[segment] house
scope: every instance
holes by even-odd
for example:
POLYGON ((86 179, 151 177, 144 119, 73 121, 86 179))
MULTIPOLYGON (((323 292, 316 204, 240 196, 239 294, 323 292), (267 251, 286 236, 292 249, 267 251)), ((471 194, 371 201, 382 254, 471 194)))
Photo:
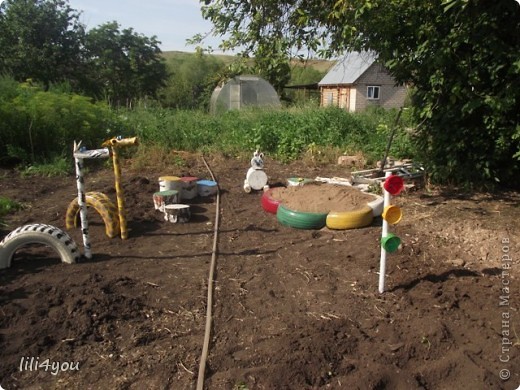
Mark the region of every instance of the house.
POLYGON ((344 58, 336 63, 318 84, 321 96, 321 106, 337 106, 351 112, 360 111, 369 106, 379 106, 385 108, 398 108, 403 106, 407 95, 407 86, 397 86, 395 81, 389 74, 385 67, 377 62, 375 54, 368 52, 349 52, 344 58))

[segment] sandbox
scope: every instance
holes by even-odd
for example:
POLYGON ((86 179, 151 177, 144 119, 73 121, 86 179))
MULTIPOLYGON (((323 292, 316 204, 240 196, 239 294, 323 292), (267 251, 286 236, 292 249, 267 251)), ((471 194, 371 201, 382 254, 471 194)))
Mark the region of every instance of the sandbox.
POLYGON ((370 225, 374 217, 381 215, 383 201, 382 197, 372 194, 363 192, 354 187, 330 184, 316 183, 312 183, 302 186, 295 186, 272 188, 262 196, 262 206, 267 212, 276 213, 278 221, 284 225, 306 229, 319 229, 325 226, 331 229, 348 229, 362 227, 370 225))

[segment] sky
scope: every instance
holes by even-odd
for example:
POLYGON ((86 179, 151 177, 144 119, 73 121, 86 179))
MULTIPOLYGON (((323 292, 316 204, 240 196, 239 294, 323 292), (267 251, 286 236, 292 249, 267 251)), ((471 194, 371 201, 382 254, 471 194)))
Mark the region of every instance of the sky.
MULTIPOLYGON (((106 22, 117 21, 121 29, 128 28, 133 28, 135 32, 149 37, 156 36, 161 43, 159 46, 162 51, 178 51, 195 52, 195 46, 186 46, 186 40, 198 33, 204 34, 210 31, 212 24, 204 20, 201 13, 199 0, 69 0, 69 5, 74 9, 82 12, 80 20, 89 29, 94 28, 106 22)), ((205 42, 218 52, 219 38, 211 38, 205 42)))

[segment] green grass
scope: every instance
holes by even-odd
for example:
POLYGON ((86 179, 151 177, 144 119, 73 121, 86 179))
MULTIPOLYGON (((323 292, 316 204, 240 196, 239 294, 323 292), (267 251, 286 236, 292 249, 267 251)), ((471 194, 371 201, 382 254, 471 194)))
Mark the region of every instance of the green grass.
POLYGON ((4 219, 5 216, 12 212, 19 210, 23 208, 23 205, 6 197, 2 196, 0 196, 0 226, 5 226, 4 219))
MULTIPOLYGON (((229 111, 221 115, 213 116, 201 111, 187 111, 162 109, 158 108, 133 110, 125 113, 125 117, 130 128, 134 129, 142 145, 160 147, 169 150, 200 151, 209 152, 214 151, 230 156, 235 156, 250 152, 258 148, 281 161, 292 161, 302 157, 310 149, 315 151, 337 149, 349 154, 362 154, 369 164, 382 158, 396 117, 396 111, 378 110, 369 110, 362 113, 349 113, 337 108, 300 107, 280 110, 253 110, 229 111)), ((401 128, 395 136, 390 153, 395 158, 414 158, 410 136, 401 128)))
POLYGON ((71 160, 64 157, 59 157, 48 163, 39 164, 35 164, 27 167, 22 170, 21 173, 23 177, 32 176, 59 177, 67 176, 72 170, 71 160))

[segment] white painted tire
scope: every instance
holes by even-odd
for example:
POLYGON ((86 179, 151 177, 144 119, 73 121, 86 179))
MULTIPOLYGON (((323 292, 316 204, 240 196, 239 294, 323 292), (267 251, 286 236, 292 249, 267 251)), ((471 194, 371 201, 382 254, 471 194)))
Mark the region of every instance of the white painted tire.
POLYGON ((64 231, 54 226, 43 224, 28 224, 20 227, 14 230, 5 237, 0 243, 0 269, 10 267, 12 258, 15 252, 23 246, 31 244, 43 244, 55 250, 59 255, 62 262, 71 264, 77 262, 80 257, 80 252, 74 240, 64 231))
POLYGON ((377 217, 381 216, 384 208, 384 198, 381 196, 377 196, 377 198, 376 199, 366 204, 372 209, 372 213, 373 217, 377 217))

